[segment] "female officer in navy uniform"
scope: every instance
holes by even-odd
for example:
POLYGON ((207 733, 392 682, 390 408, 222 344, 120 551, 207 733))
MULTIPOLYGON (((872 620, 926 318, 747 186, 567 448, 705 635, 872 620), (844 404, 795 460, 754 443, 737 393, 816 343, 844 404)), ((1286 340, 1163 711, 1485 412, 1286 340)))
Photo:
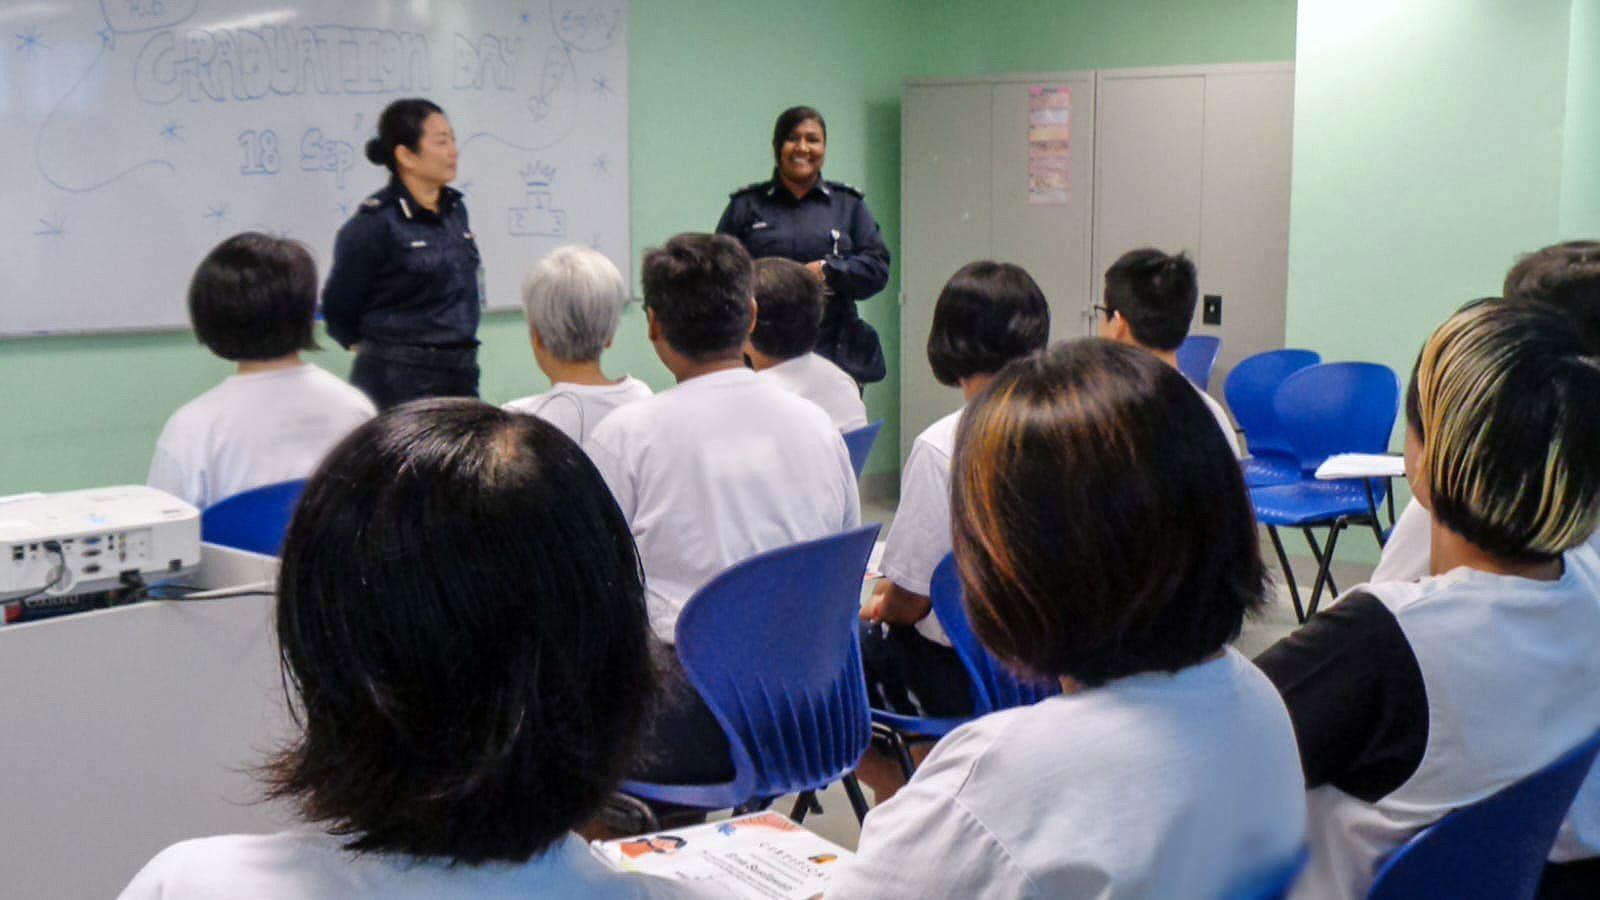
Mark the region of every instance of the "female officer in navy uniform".
POLYGON ((367 198, 337 234, 332 265, 323 294, 323 314, 331 337, 358 353, 349 379, 382 410, 413 399, 432 396, 478 396, 477 331, 482 303, 480 258, 460 193, 446 185, 455 178, 458 154, 450 124, 439 107, 426 99, 395 100, 380 116, 377 137, 366 144, 367 159, 391 170, 389 185, 367 198))
POLYGON ((750 185, 733 194, 716 230, 739 239, 753 257, 776 256, 799 262, 827 289, 828 299, 816 352, 834 362, 861 384, 882 380, 885 374, 884 356, 876 332, 859 315, 854 304, 878 293, 887 283, 890 258, 879 228, 857 189, 821 178, 826 142, 826 125, 820 113, 811 107, 797 106, 784 111, 775 122, 772 144, 776 165, 772 179, 750 185))

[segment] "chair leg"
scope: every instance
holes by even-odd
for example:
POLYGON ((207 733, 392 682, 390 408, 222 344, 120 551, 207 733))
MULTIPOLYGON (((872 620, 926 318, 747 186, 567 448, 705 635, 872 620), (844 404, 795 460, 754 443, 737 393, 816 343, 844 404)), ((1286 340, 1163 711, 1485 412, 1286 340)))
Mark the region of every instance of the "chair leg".
MULTIPOLYGON (((1318 545, 1311 527, 1306 526, 1301 529, 1320 571, 1323 567, 1324 559, 1323 551, 1318 545)), ((1337 587, 1333 584, 1331 569, 1326 574, 1327 583, 1330 589, 1337 593, 1337 587)), ((1315 604, 1313 603, 1310 612, 1314 612, 1315 604)))
POLYGON ((813 791, 805 791, 798 796, 790 816, 797 824, 803 822, 806 815, 811 811, 822 812, 820 804, 817 800, 813 791))
POLYGON ((1322 590, 1325 582, 1332 590, 1332 582, 1330 569, 1334 556, 1336 545, 1340 531, 1348 524, 1346 518, 1339 518, 1331 525, 1328 540, 1321 557, 1318 573, 1309 602, 1308 616, 1314 616, 1317 610, 1322 590))
POLYGON ((1268 530, 1271 541, 1283 571, 1290 594, 1293 606, 1298 622, 1303 623, 1306 618, 1298 592, 1293 572, 1277 531, 1276 527, 1268 525, 1268 530))
MULTIPOLYGON (((1363 485, 1365 490, 1370 520, 1369 523, 1380 548, 1386 546, 1386 536, 1380 520, 1372 484, 1370 479, 1363 479, 1363 485)), ((1393 523, 1392 500, 1392 485, 1391 488, 1390 500, 1391 506, 1391 527, 1393 523)))
POLYGON ((846 774, 842 780, 845 789, 859 822, 863 822, 869 810, 869 806, 866 800, 859 783, 854 774, 846 774))

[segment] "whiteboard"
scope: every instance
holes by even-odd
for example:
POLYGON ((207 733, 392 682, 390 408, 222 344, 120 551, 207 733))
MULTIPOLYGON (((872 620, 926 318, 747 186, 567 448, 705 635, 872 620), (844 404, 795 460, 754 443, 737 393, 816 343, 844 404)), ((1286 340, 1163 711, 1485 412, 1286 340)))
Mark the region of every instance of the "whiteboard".
POLYGON ((626 0, 291 0, 268 5, 257 0, 5 0, 0 10, 0 114, 10 138, 0 143, 0 336, 61 332, 173 329, 187 327, 185 293, 192 271, 210 247, 239 230, 258 230, 302 240, 312 249, 325 278, 336 231, 365 197, 387 183, 388 171, 366 162, 363 149, 385 104, 403 96, 425 96, 444 107, 461 146, 458 179, 483 254, 490 308, 515 306, 522 275, 536 259, 562 243, 582 243, 600 249, 624 271, 630 270, 626 0))

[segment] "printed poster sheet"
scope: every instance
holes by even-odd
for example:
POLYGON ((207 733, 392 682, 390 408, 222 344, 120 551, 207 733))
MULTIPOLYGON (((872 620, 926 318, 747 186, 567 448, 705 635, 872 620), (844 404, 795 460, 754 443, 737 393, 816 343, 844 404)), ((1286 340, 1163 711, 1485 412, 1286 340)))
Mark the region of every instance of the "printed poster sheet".
POLYGON ((808 831, 779 813, 761 812, 677 830, 593 843, 591 850, 610 866, 624 871, 697 882, 722 889, 727 897, 755 900, 805 900, 822 896, 836 863, 853 855, 848 851, 808 831))
POLYGON ((1028 201, 1030 205, 1064 205, 1069 202, 1071 154, 1070 149, 1070 86, 1029 86, 1028 145, 1028 201))

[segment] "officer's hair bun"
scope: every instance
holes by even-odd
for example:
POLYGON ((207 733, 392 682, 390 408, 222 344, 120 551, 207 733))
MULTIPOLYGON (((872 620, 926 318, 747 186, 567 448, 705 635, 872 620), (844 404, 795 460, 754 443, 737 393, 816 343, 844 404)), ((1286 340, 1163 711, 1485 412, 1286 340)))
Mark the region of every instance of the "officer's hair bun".
POLYGON ((386 147, 378 138, 369 139, 365 146, 365 156, 372 164, 389 167, 393 161, 393 149, 386 147))

